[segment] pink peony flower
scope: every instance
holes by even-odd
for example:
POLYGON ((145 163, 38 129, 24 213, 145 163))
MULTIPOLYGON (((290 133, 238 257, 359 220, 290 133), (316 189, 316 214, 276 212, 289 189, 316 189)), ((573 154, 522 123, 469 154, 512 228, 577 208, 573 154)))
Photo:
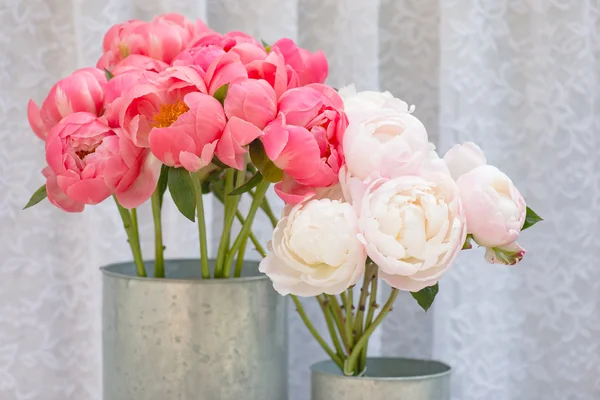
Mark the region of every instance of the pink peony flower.
MULTIPOLYGON (((119 113, 119 124, 137 147, 149 147, 148 137, 153 129, 168 127, 190 108, 182 101, 185 95, 192 92, 206 93, 206 86, 203 79, 203 71, 195 66, 169 68, 158 75, 144 74, 134 74, 124 77, 123 88, 126 88, 121 97, 115 100, 110 110, 113 116, 113 109, 119 113)), ((111 90, 108 95, 113 95, 111 90)), ((115 91, 120 90, 116 86, 115 91)))
POLYGON ((200 46, 190 48, 183 51, 179 54, 173 62, 173 66, 177 66, 196 65, 206 71, 213 61, 226 53, 220 46, 212 45, 200 46))
MULTIPOLYGON (((267 156, 281 169, 300 185, 314 188, 331 186, 336 183, 339 170, 344 161, 341 145, 344 132, 348 123, 343 110, 342 100, 334 90, 324 85, 312 85, 305 87, 293 89, 286 92, 280 99, 278 104, 280 116, 265 128, 262 140, 267 156)), ((284 191, 286 186, 278 185, 278 191, 284 191)), ((297 190, 305 190, 300 188, 296 185, 297 190)))
POLYGON ((241 82, 248 78, 247 72, 244 66, 241 62, 239 55, 233 52, 229 52, 217 57, 209 66, 206 71, 204 78, 209 94, 213 95, 219 88, 226 84, 233 84, 241 82))
POLYGON ((51 168, 45 167, 42 171, 42 173, 46 179, 46 187, 47 197, 51 204, 52 204, 64 211, 69 212, 82 212, 86 204, 74 200, 68 197, 62 189, 58 185, 57 180, 57 176, 51 168))
POLYGON ((156 126, 149 134, 149 144, 153 154, 165 164, 174 167, 183 167, 189 171, 195 172, 211 163, 217 143, 225 128, 226 120, 221 104, 212 96, 202 93, 193 92, 186 95, 182 101, 176 103, 175 108, 169 108, 169 112, 176 114, 181 110, 185 110, 176 120, 166 126, 156 126))
POLYGON ((211 63, 217 58, 228 52, 236 53, 240 57, 240 61, 244 64, 257 60, 265 59, 268 56, 265 50, 255 39, 250 36, 240 32, 230 32, 224 35, 213 32, 201 34, 192 41, 190 46, 185 50, 181 52, 173 62, 173 65, 198 65, 206 71, 211 63))
POLYGON ((82 211, 85 204, 98 204, 114 193, 124 206, 135 207, 149 198, 156 186, 161 165, 148 159, 148 153, 144 155, 144 149, 139 149, 132 145, 126 145, 128 139, 119 137, 116 131, 108 126, 105 119, 86 112, 77 112, 66 117, 49 132, 46 142, 46 159, 48 166, 43 172, 47 179, 47 191, 50 201, 58 207, 66 211, 75 212, 82 211), (122 164, 127 168, 116 168, 122 164))
POLYGON ((249 79, 230 86, 224 104, 224 109, 228 118, 237 117, 251 123, 261 130, 269 123, 275 119, 277 114, 277 101, 275 93, 272 87, 264 80, 255 80, 249 79))
POLYGON ((157 73, 162 71, 169 67, 169 65, 162 61, 153 59, 147 56, 135 54, 132 54, 124 59, 115 66, 111 72, 113 75, 117 76, 125 72, 132 71, 130 70, 143 71, 155 72, 157 73))
POLYGON ((281 53, 285 60, 285 64, 291 67, 291 73, 296 75, 300 86, 307 85, 313 83, 324 83, 328 75, 328 63, 326 58, 321 50, 313 54, 307 50, 299 47, 292 39, 283 38, 274 43, 272 47, 272 51, 281 53))
POLYGON ((296 74, 289 74, 283 58, 278 52, 271 51, 265 59, 261 60, 256 60, 246 64, 249 78, 258 79, 264 79, 272 86, 275 92, 278 99, 286 90, 298 87, 299 83, 296 74))
POLYGON ((229 120, 222 137, 217 146, 216 153, 219 159, 227 165, 240 170, 245 168, 244 156, 247 152, 246 146, 263 134, 262 130, 269 123, 275 119, 277 112, 277 100, 273 89, 265 80, 247 80, 230 86, 224 104, 224 111, 229 120))
POLYGON ((262 47, 256 39, 245 33, 237 31, 232 31, 222 35, 212 31, 199 32, 199 33, 190 43, 189 48, 193 48, 211 46, 217 46, 227 52, 239 44, 251 44, 260 47, 262 47))
POLYGON ((104 174, 105 182, 110 189, 114 191, 118 201, 125 208, 133 208, 137 207, 149 199, 156 188, 159 177, 162 164, 152 153, 150 149, 136 147, 132 141, 117 130, 119 138, 119 154, 114 155, 106 164, 104 174))
POLYGON ((166 14, 157 17, 151 22, 132 20, 111 27, 104 37, 103 46, 104 53, 97 64, 98 68, 111 70, 124 59, 132 54, 144 55, 157 60, 170 64, 181 51, 185 49, 195 33, 196 25, 182 16, 175 14, 166 14))
POLYGON ((88 112, 99 116, 103 109, 103 99, 107 83, 104 71, 94 68, 84 68, 76 71, 72 74, 56 83, 51 89, 47 97, 40 108, 33 100, 29 101, 27 112, 30 125, 35 134, 44 141, 49 131, 64 117, 76 112, 88 112))

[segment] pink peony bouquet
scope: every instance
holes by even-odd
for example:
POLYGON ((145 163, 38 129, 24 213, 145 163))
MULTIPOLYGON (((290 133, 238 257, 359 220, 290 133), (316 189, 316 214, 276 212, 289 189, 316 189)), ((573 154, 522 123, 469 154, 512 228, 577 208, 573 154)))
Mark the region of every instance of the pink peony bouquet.
POLYGON ((165 14, 149 22, 132 20, 111 27, 103 39, 103 53, 95 67, 82 68, 54 85, 41 106, 30 100, 27 112, 32 131, 45 143, 47 166, 41 171, 47 181, 32 197, 26 208, 46 199, 66 212, 79 212, 112 196, 124 223, 139 276, 147 276, 140 245, 136 208, 150 199, 156 228, 155 277, 165 277, 160 211, 167 188, 180 213, 198 224, 200 236, 200 266, 203 278, 240 277, 248 239, 264 258, 259 269, 269 276, 279 294, 291 294, 300 315, 319 343, 348 376, 364 373, 368 338, 390 310, 399 290, 410 291, 424 310, 429 308, 438 290, 438 281, 463 249, 472 248, 472 242, 486 248, 485 258, 492 263, 516 264, 526 252, 516 242, 520 232, 541 220, 525 203, 510 178, 487 162, 482 150, 473 143, 457 144, 441 159, 428 139, 426 130, 406 103, 385 92, 357 92, 352 86, 337 90, 325 84, 329 66, 323 52, 313 53, 284 38, 268 46, 241 32, 216 33, 200 21, 195 23, 177 14, 165 14), (224 224, 213 273, 209 270, 203 195, 211 193, 225 205, 224 224), (297 296, 315 297, 321 306, 331 338, 331 345, 315 330, 297 296), (252 224, 259 209, 266 213, 275 227, 267 253, 252 233, 252 224), (277 219, 265 195, 272 182, 277 195, 286 203, 282 217, 277 219), (381 308, 375 301, 380 278, 393 288, 389 299, 381 308), (244 216, 238 206, 243 195, 252 196, 251 208, 244 216), (354 299, 353 288, 362 278, 362 289, 354 299), (231 227, 237 218, 242 225, 235 236, 231 227))
POLYGON ((88 205, 95 205, 112 196, 122 217, 139 275, 146 276, 139 240, 136 208, 150 199, 156 228, 155 277, 164 277, 164 259, 161 229, 161 207, 167 187, 180 212, 191 220, 198 220, 203 278, 211 277, 208 265, 205 221, 202 194, 212 193, 225 204, 225 224, 213 277, 239 276, 247 241, 251 240, 264 256, 264 251, 250 230, 259 207, 275 219, 264 196, 272 182, 282 196, 294 196, 305 188, 333 185, 343 160, 340 148, 342 135, 347 125, 341 99, 335 90, 323 84, 328 74, 328 64, 322 52, 312 53, 286 38, 268 46, 241 32, 216 33, 200 21, 194 23, 177 14, 165 14, 149 22, 132 20, 111 27, 103 39, 103 53, 96 66, 80 69, 55 84, 41 106, 30 100, 27 112, 32 131, 45 143, 47 165, 42 171, 47 183, 35 193, 26 207, 32 206, 47 197, 52 204, 66 212, 80 212, 88 205), (253 196, 249 215, 243 216, 237 207, 244 192, 253 196), (236 217, 242 224, 241 232, 232 238, 232 225, 236 217), (231 270, 236 257, 236 271, 231 270))

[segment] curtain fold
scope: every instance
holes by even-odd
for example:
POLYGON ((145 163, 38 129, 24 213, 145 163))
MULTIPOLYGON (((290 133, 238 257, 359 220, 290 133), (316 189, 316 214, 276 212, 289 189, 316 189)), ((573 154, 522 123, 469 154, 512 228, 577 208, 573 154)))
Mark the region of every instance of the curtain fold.
MULTIPOLYGON (((330 62, 329 84, 337 88, 354 82, 358 89, 387 90, 417 107, 415 112, 442 153, 455 143, 472 140, 480 144, 491 163, 510 175, 526 199, 545 221, 522 235, 522 244, 530 254, 516 267, 487 266, 480 248, 462 253, 455 267, 441 280, 439 297, 429 313, 422 312, 408 293, 402 294, 388 320, 372 339, 371 353, 442 359, 453 366, 453 400, 499 399, 596 400, 600 397, 600 270, 596 266, 600 220, 600 105, 600 31, 600 7, 595 0, 553 0, 137 0, 0 0, 0 293, 0 400, 101 400, 100 265, 131 258, 116 208, 109 200, 80 214, 66 214, 45 203, 21 212, 32 192, 43 183, 43 143, 29 131, 25 109, 30 97, 41 103, 53 83, 80 67, 94 65, 100 53, 102 35, 112 24, 133 18, 148 19, 163 12, 179 12, 190 18, 202 18, 217 31, 242 30, 270 43, 281 37, 291 37, 310 50, 323 49, 330 62)), ((290 399, 309 399, 309 364, 326 357, 290 307, 290 399)), ((197 229, 170 204, 164 209, 164 234, 168 257, 197 257, 197 229)), ((214 255, 222 222, 222 206, 207 197, 210 220, 209 244, 214 255)), ((147 259, 153 256, 152 220, 148 205, 140 208, 142 246, 147 259)), ((305 299, 307 310, 321 329, 325 328, 316 300, 305 299)), ((256 231, 264 243, 272 232, 266 217, 260 217, 256 231)))

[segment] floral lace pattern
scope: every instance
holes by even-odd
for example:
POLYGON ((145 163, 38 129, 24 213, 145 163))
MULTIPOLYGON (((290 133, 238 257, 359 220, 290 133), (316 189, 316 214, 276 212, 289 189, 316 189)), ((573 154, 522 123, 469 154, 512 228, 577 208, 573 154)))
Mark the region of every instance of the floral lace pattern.
MULTIPOLYGON (((359 89, 385 89, 417 106, 416 115, 423 120, 442 152, 457 142, 474 140, 481 144, 491 162, 513 177, 524 196, 546 221, 523 237, 522 244, 531 254, 515 268, 486 265, 480 250, 463 253, 454 268, 440 281, 440 293, 432 310, 425 315, 407 294, 401 296, 385 327, 372 338, 372 353, 438 358, 454 366, 453 399, 460 400, 499 399, 593 400, 600 397, 600 360, 598 354, 600 273, 595 265, 600 209, 600 162, 596 152, 600 141, 600 65, 600 9, 596 1, 532 0, 357 1, 337 0, 106 0, 7 0, 0 7, 0 138, 3 145, 0 154, 0 329, 0 398, 4 400, 101 400, 100 265, 131 258, 114 205, 109 201, 78 215, 65 214, 45 203, 23 212, 19 210, 42 182, 43 145, 29 130, 24 110, 28 99, 42 100, 52 83, 81 66, 94 64, 100 52, 101 37, 111 24, 130 18, 148 19, 166 10, 204 19, 216 30, 242 30, 270 42, 282 36, 290 36, 309 49, 323 49, 331 62, 329 83, 338 87, 354 81, 359 89)), ((326 357, 294 314, 290 319, 290 398, 306 400, 309 392, 309 364, 326 357)), ((197 231, 170 204, 164 215, 167 257, 196 257, 197 231)), ((153 255, 149 206, 140 209, 145 256, 153 255)), ((217 243, 222 212, 216 203, 207 201, 212 212, 211 248, 217 243)), ((271 229, 266 219, 261 219, 256 232, 266 242, 271 229)), ((306 298, 309 315, 320 314, 316 301, 306 298)))

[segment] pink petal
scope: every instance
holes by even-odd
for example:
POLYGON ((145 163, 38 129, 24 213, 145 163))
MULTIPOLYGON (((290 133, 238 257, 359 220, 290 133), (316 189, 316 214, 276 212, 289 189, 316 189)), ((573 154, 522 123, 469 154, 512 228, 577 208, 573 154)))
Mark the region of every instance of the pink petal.
POLYGON ((240 43, 233 47, 229 52, 232 52, 238 54, 241 62, 245 65, 257 60, 264 60, 267 56, 267 52, 261 47, 254 44, 248 43, 240 43))
POLYGON ((343 101, 341 97, 336 90, 331 87, 330 86, 318 83, 310 84, 306 86, 319 92, 322 93, 327 101, 323 101, 327 105, 332 106, 340 110, 344 110, 344 105, 343 101))
POLYGON ((315 89, 307 87, 292 89, 283 94, 279 100, 279 112, 286 114, 286 123, 290 125, 302 126, 306 126, 318 115, 323 104, 322 100, 323 96, 322 93, 315 89))
POLYGON ((160 128, 155 128, 150 132, 149 139, 150 148, 155 156, 166 165, 173 167, 181 167, 179 156, 181 152, 189 152, 194 153, 196 148, 194 141, 189 134, 179 127, 170 126, 172 127, 160 128))
POLYGON ((234 53, 226 53, 213 61, 207 70, 204 78, 208 89, 208 93, 212 95, 218 89, 222 86, 228 83, 231 84, 243 81, 243 80, 247 79, 247 72, 238 55, 234 53))
POLYGON ((79 212, 83 211, 85 204, 74 200, 68 197, 58 186, 55 173, 49 168, 47 167, 42 170, 42 174, 46 177, 46 188, 48 199, 52 204, 66 212, 79 212))
POLYGON ((231 167, 240 170, 245 169, 244 155, 248 151, 243 147, 262 135, 262 131, 254 125, 239 118, 233 116, 229 121, 217 146, 216 153, 218 157, 222 162, 231 167))
POLYGON ((288 142, 289 136, 288 130, 283 125, 282 117, 281 117, 268 125, 264 130, 264 134, 261 138, 266 154, 270 160, 274 160, 278 158, 288 142))
POLYGON ((27 111, 27 115, 29 123, 32 129, 36 136, 43 140, 45 140, 47 133, 47 129, 41 118, 40 114, 40 110, 36 103, 32 99, 28 103, 27 111))
POLYGON ((202 150, 200 157, 190 152, 181 152, 179 157, 182 166, 187 170, 191 172, 196 172, 210 164, 214 155, 214 150, 217 145, 217 141, 206 145, 202 150))
POLYGON ((295 205, 315 196, 316 192, 314 188, 298 184, 293 178, 286 174, 281 182, 275 183, 274 189, 277 195, 287 204, 291 204, 295 205))
POLYGON ((161 167, 161 163, 157 158, 153 156, 149 149, 146 149, 140 156, 138 160, 128 173, 133 179, 128 179, 127 174, 123 179, 117 188, 115 192, 117 199, 122 206, 129 209, 137 207, 149 199, 156 188, 160 173, 161 167))
POLYGON ((228 91, 224 106, 225 112, 228 118, 238 117, 256 125, 259 129, 263 129, 268 123, 275 119, 277 112, 277 102, 274 89, 269 85, 267 81, 262 80, 248 80, 231 86, 228 91))
POLYGON ((327 78, 328 74, 328 63, 326 57, 322 51, 318 51, 309 57, 306 61, 304 74, 302 74, 301 84, 320 83, 324 83, 327 78))
MULTIPOLYGON (((112 194, 102 178, 91 179, 81 180, 70 185, 65 191, 68 197, 79 202, 92 205, 100 203, 112 194)), ((61 185, 61 176, 57 178, 60 187, 61 185)))
POLYGON ((181 125, 188 125, 190 134, 195 144, 195 149, 194 154, 200 155, 202 150, 206 145, 220 139, 226 124, 226 118, 221 104, 215 99, 209 95, 198 93, 189 93, 184 99, 190 110, 179 118, 172 126, 177 128, 181 125))

